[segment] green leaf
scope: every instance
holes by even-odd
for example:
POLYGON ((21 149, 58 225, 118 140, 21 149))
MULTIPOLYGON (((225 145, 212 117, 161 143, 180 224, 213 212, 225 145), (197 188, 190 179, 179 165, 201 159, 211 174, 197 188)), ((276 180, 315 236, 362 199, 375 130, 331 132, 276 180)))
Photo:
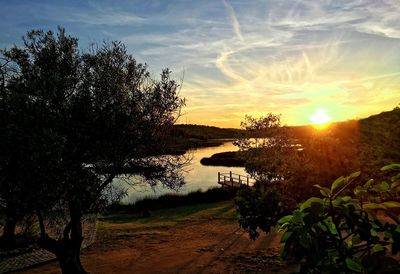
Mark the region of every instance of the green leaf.
POLYGON ((303 212, 306 212, 310 214, 308 215, 311 219, 315 218, 324 212, 324 205, 321 203, 316 202, 312 202, 310 206, 310 207, 305 208, 303 212))
POLYGON ((300 211, 302 211, 307 208, 311 207, 311 204, 314 203, 318 203, 323 205, 324 203, 322 199, 320 198, 314 197, 312 197, 310 198, 301 204, 300 209, 300 211))
POLYGON ((372 251, 374 253, 384 251, 385 249, 381 244, 377 244, 373 246, 372 251))
POLYGON ((291 236, 293 233, 294 232, 288 231, 286 232, 285 232, 281 238, 280 242, 281 241, 283 243, 287 241, 291 236))
POLYGON ((363 268, 362 267, 361 263, 358 261, 354 259, 346 258, 346 260, 345 260, 347 268, 351 270, 356 272, 361 273, 363 268))
POLYGON ((359 186, 357 186, 354 190, 354 194, 357 196, 361 196, 367 193, 366 191, 363 187, 359 186))
POLYGON ((278 219, 278 224, 283 224, 291 221, 293 216, 292 215, 288 215, 283 217, 279 220, 278 219))
POLYGON ((386 201, 388 202, 384 202, 380 204, 387 208, 398 208, 400 207, 400 203, 399 202, 391 201, 386 201))
POLYGON ((346 179, 349 181, 356 178, 360 176, 361 172, 360 171, 356 171, 358 172, 355 172, 349 175, 346 179))
POLYGON ((364 185, 364 188, 368 189, 372 184, 374 181, 374 179, 372 179, 368 180, 364 185))
POLYGON ((397 174, 391 178, 392 181, 396 181, 396 180, 400 179, 400 173, 397 174))
POLYGON ((301 223, 303 220, 303 213, 299 211, 295 211, 293 214, 291 222, 292 221, 294 223, 301 223))
POLYGON ((331 234, 335 235, 339 234, 338 233, 337 229, 333 221, 331 216, 330 216, 323 221, 323 222, 328 228, 331 234))
POLYGON ((326 225, 325 227, 322 223, 318 222, 317 225, 323 232, 326 232, 327 230, 326 225))
POLYGON ((359 234, 357 234, 352 237, 352 241, 353 245, 356 245, 362 242, 361 238, 359 234))
POLYGON ((390 185, 386 182, 384 182, 386 181, 382 182, 373 186, 372 189, 377 192, 386 192, 390 189, 390 185))
POLYGON ((344 196, 340 198, 345 202, 348 202, 352 200, 352 197, 348 196, 344 196))
POLYGON ((397 181, 393 183, 390 185, 390 187, 392 190, 395 189, 400 186, 400 181, 397 181))
POLYGON ((353 201, 352 197, 348 196, 345 196, 337 198, 332 201, 333 206, 344 206, 350 204, 348 203, 353 203, 353 201))
POLYGON ((323 187, 317 184, 313 186, 316 187, 320 190, 321 194, 325 197, 330 197, 331 195, 331 190, 329 188, 323 187))
POLYGON ((343 242, 345 243, 343 244, 345 244, 347 249, 351 249, 353 246, 353 245, 351 240, 347 240, 343 242))
POLYGON ((363 208, 366 209, 386 209, 386 207, 384 205, 375 203, 367 203, 363 205, 363 208))
POLYGON ((342 176, 338 178, 332 183, 331 190, 332 192, 336 189, 344 185, 345 181, 343 176, 342 176))
POLYGON ((397 163, 393 164, 387 165, 381 168, 382 171, 385 171, 395 169, 400 169, 400 164, 395 164, 397 163))

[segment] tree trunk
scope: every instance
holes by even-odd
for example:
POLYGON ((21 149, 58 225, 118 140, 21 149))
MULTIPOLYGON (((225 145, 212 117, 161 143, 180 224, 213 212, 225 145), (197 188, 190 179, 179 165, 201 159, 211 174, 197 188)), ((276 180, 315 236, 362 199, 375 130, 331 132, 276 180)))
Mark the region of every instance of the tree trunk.
POLYGON ((80 259, 80 248, 78 249, 68 244, 67 245, 60 249, 57 255, 58 260, 63 274, 87 274, 82 265, 80 259))
POLYGON ((62 273, 63 274, 87 274, 81 263, 80 258, 80 250, 82 245, 83 239, 82 233, 81 214, 70 213, 71 217, 71 221, 65 227, 62 239, 58 240, 52 239, 45 233, 45 229, 42 217, 38 214, 40 224, 41 232, 41 236, 39 240, 39 245, 43 248, 55 254, 58 260, 62 273))
POLYGON ((75 273, 80 274, 85 274, 87 273, 84 269, 81 263, 80 258, 80 250, 82 245, 83 239, 82 232, 81 213, 76 214, 76 212, 70 212, 71 220, 67 226, 65 227, 63 239, 61 243, 62 247, 59 251, 57 255, 58 260, 63 274, 71 274, 75 273), (68 235, 70 231, 70 236, 68 235))
POLYGON ((63 274, 87 274, 82 265, 80 259, 80 250, 81 244, 76 242, 73 240, 69 239, 55 240, 51 238, 46 235, 46 236, 40 238, 39 243, 40 246, 56 255, 58 261, 63 274))
POLYGON ((17 223, 17 219, 16 214, 13 213, 15 212, 8 211, 6 217, 6 221, 3 230, 3 234, 0 242, 2 247, 7 248, 11 248, 15 247, 16 242, 15 235, 15 231, 17 223))

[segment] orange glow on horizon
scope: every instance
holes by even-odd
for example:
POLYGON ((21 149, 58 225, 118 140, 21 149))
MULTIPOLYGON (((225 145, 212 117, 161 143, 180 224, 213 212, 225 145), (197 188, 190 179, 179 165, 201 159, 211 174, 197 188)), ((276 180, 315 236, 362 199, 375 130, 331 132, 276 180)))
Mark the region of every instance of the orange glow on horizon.
POLYGON ((333 119, 326 113, 328 112, 324 109, 318 109, 310 116, 310 120, 311 120, 314 127, 314 128, 319 129, 325 129, 329 124, 329 122, 333 119))

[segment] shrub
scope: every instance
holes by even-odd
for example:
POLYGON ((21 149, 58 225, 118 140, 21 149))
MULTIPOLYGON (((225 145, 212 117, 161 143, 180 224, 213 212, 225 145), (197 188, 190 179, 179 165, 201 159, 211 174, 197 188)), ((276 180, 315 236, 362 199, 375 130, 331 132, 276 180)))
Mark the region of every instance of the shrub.
POLYGON ((288 212, 281 200, 281 196, 279 191, 275 186, 262 192, 254 188, 245 188, 239 191, 235 200, 235 201, 239 215, 239 223, 243 229, 244 229, 248 232, 251 239, 256 239, 259 235, 258 228, 268 233, 272 227, 276 225, 277 221, 288 212))
MULTIPOLYGON (((315 185, 320 191, 323 197, 311 197, 303 203, 290 215, 284 217, 279 220, 280 230, 285 231, 281 240, 284 244, 282 254, 284 258, 293 257, 302 262, 301 272, 315 273, 400 273, 400 264, 390 256, 398 253, 400 249, 400 228, 398 215, 393 214, 393 208, 400 208, 400 203, 395 201, 400 190, 400 173, 393 176, 389 182, 377 182, 370 180, 350 191, 349 186, 359 177, 360 171, 345 177, 341 177, 334 181, 330 188, 315 185)), ((383 171, 400 169, 400 164, 393 164, 382 168, 383 171)))

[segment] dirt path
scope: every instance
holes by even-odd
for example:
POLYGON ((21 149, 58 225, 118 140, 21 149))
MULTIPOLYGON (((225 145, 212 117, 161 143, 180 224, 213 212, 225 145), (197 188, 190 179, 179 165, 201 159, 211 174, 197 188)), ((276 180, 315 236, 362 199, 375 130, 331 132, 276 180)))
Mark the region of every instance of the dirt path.
MULTIPOLYGON (((90 273, 225 273, 289 273, 294 270, 293 266, 288 267, 280 261, 278 253, 280 235, 274 231, 267 235, 263 235, 255 241, 251 241, 248 236, 238 225, 237 221, 228 219, 211 219, 207 220, 178 222, 175 226, 157 227, 145 230, 126 229, 117 233, 106 231, 100 232, 98 241, 82 253, 82 263, 90 273)), ((60 273, 57 262, 52 262, 45 265, 18 273, 60 273)))

